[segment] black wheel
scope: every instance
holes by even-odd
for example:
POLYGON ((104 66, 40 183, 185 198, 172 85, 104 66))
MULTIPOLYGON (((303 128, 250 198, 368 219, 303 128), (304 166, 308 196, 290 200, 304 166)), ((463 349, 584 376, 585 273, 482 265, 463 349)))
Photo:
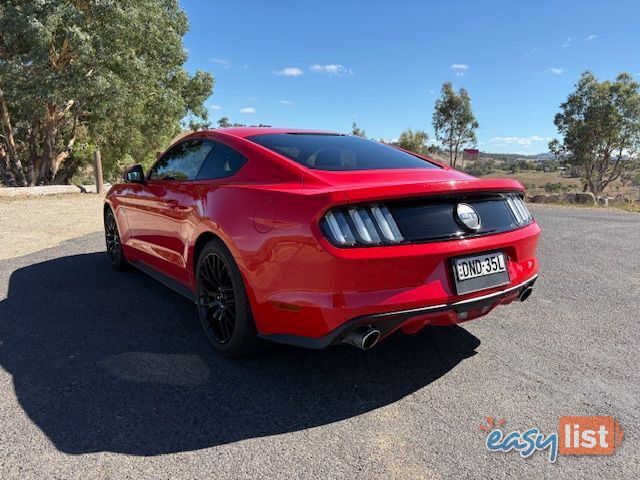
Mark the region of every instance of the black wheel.
POLYGON ((260 349, 261 343, 257 337, 257 333, 250 308, 241 274, 231 254, 221 241, 211 240, 203 249, 199 257, 196 270, 198 299, 198 312, 200 321, 207 336, 216 351, 226 356, 237 356, 255 352, 260 349))
POLYGON ((111 266, 116 270, 123 270, 127 267, 127 262, 123 252, 116 220, 113 211, 109 207, 104 215, 105 239, 107 253, 111 266))

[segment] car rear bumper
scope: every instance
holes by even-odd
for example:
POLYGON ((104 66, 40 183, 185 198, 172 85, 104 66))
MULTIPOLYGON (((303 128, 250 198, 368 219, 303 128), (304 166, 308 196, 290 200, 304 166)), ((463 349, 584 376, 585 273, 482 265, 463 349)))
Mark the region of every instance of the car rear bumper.
POLYGON ((519 291, 537 278, 538 270, 536 251, 540 229, 535 222, 509 232, 461 240, 385 247, 338 249, 325 244, 307 243, 296 249, 275 248, 270 262, 255 262, 243 267, 252 270, 245 273, 245 278, 253 278, 248 290, 258 331, 262 337, 276 341, 319 348, 337 341, 352 326, 368 322, 390 324, 385 332, 401 328, 406 333, 414 333, 426 325, 442 325, 460 323, 486 314, 496 306, 514 301, 519 291), (510 284, 466 294, 457 295, 452 274, 452 258, 498 250, 505 253, 510 284))
POLYGON ((400 329, 406 333, 415 333, 427 325, 453 325, 485 315, 499 305, 510 303, 519 298, 526 299, 523 294, 527 292, 526 298, 539 276, 536 274, 527 280, 514 286, 510 286, 502 290, 450 303, 365 315, 354 318, 344 323, 324 336, 315 338, 297 335, 283 334, 260 335, 261 338, 275 342, 313 349, 322 349, 329 346, 343 343, 348 333, 363 326, 370 326, 380 331, 380 337, 383 338, 400 329))

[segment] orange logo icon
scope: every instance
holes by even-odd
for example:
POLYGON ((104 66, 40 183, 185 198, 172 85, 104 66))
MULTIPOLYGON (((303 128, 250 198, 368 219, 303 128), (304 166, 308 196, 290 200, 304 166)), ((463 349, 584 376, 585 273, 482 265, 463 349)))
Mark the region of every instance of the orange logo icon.
POLYGON ((559 422, 559 452, 564 455, 612 455, 616 447, 620 445, 623 437, 623 432, 617 420, 609 416, 562 416, 559 422))

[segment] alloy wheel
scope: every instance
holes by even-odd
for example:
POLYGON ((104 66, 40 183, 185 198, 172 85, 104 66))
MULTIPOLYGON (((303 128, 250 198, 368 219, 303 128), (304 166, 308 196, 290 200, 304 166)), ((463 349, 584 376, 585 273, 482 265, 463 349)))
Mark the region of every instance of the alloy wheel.
POLYGON ((120 261, 122 253, 121 248, 121 243, 115 217, 111 211, 109 211, 106 216, 105 221, 105 236, 107 252, 113 264, 118 264, 120 261))
POLYGON ((231 339, 235 330, 236 322, 236 298, 230 271, 223 258, 214 252, 209 252, 202 260, 198 281, 199 306, 203 320, 203 324, 209 335, 216 343, 227 344, 231 339))

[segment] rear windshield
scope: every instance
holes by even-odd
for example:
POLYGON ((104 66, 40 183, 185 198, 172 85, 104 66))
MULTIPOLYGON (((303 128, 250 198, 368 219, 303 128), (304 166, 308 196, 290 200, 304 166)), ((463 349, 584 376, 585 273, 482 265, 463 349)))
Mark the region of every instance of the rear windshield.
POLYGON ((312 169, 336 171, 370 170, 385 169, 435 169, 440 167, 418 157, 387 145, 353 136, 326 134, 298 134, 284 133, 282 134, 262 134, 248 137, 254 142, 312 169))

